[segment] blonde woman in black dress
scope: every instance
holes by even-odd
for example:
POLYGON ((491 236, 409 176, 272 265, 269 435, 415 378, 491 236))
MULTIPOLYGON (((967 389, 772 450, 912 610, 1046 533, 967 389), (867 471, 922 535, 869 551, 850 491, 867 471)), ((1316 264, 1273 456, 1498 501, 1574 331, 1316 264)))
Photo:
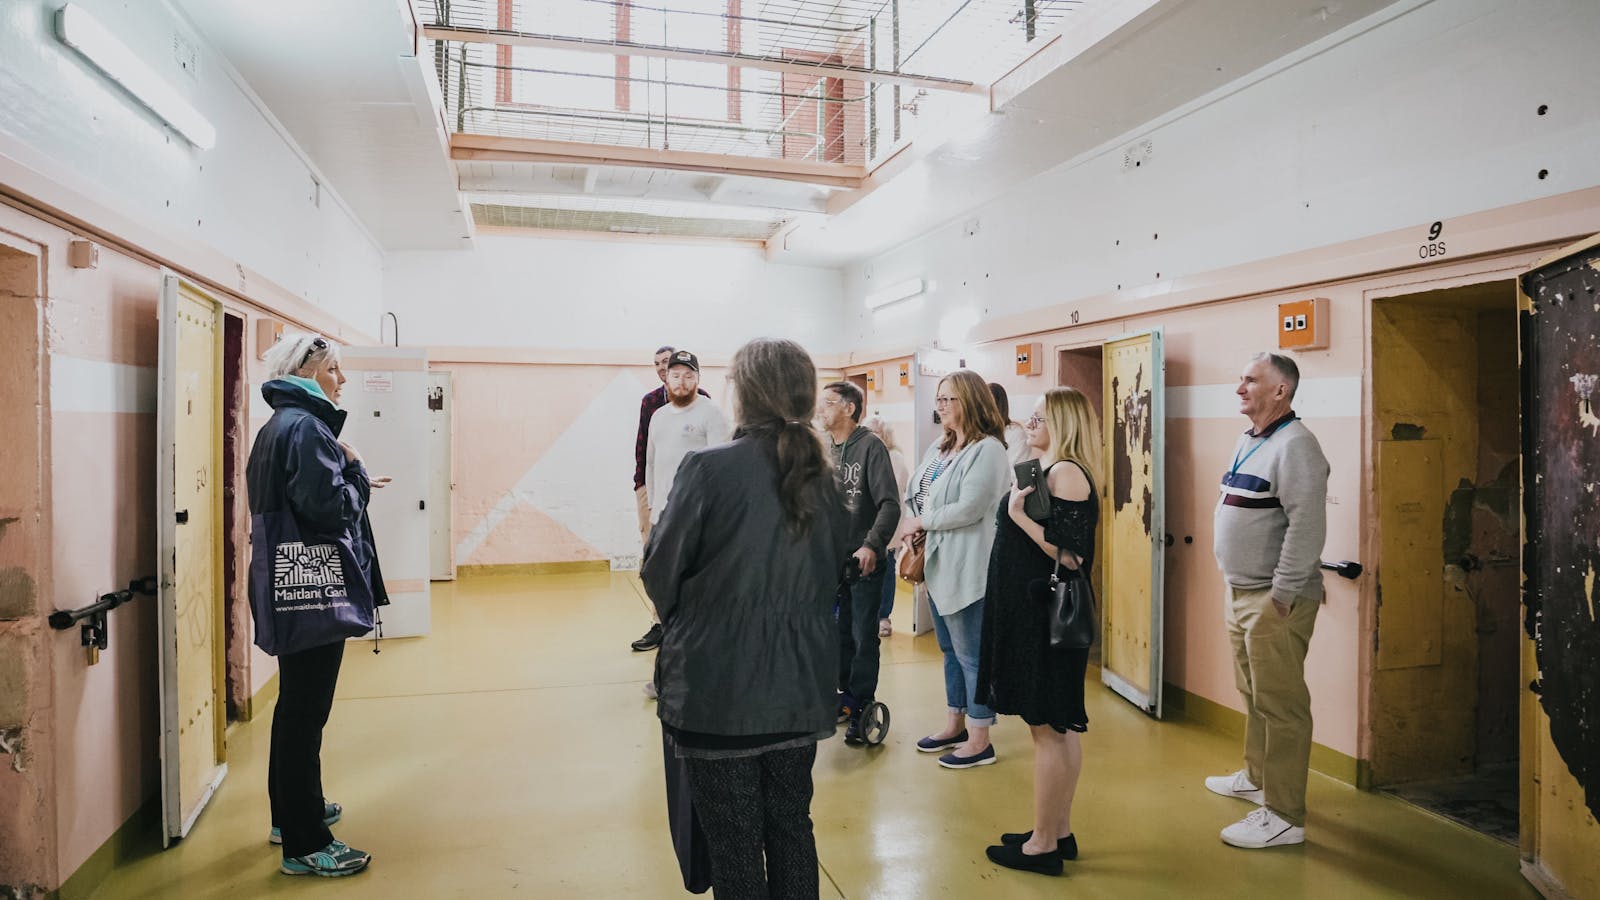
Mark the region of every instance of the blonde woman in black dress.
POLYGON ((990 558, 977 695, 997 713, 1019 715, 1030 727, 1035 750, 1033 831, 1001 835, 1001 844, 987 848, 991 861, 1007 867, 1050 875, 1062 875, 1063 861, 1078 857, 1070 810, 1082 765, 1080 735, 1087 727, 1083 690, 1089 651, 1052 649, 1049 645, 1045 596, 1058 548, 1065 568, 1081 568, 1087 573, 1093 561, 1098 508, 1099 432, 1090 404, 1081 392, 1064 386, 1047 391, 1025 424, 1028 444, 1039 456, 1051 495, 1049 517, 1041 524, 1024 513, 1024 501, 1034 488, 1014 488, 998 508, 996 541, 990 558))

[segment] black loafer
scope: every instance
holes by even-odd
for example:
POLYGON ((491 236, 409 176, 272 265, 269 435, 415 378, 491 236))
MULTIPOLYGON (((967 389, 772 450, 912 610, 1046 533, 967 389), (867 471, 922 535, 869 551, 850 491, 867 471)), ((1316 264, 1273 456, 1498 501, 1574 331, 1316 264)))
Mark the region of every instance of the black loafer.
POLYGON ((1027 871, 1050 876, 1061 876, 1064 869, 1062 857, 1058 851, 1037 855, 1029 855, 1024 853, 1020 844, 1001 844, 988 847, 986 853, 990 860, 1000 866, 1021 871, 1027 871))
MULTIPOLYGON (((1064 860, 1075 860, 1078 856, 1078 849, 1075 834, 1071 834, 1058 840, 1057 851, 1064 860)), ((1033 832, 1029 831, 1022 833, 1005 833, 1001 835, 1001 843, 1009 845, 1022 845, 1032 838, 1033 832)))
POLYGON ((654 624, 642 637, 632 642, 631 646, 634 651, 647 651, 657 649, 663 641, 663 630, 661 624, 654 624))
POLYGON ((919 751, 931 753, 944 751, 965 743, 968 739, 968 732, 964 729, 955 735, 948 738, 940 739, 932 737, 925 737, 918 740, 916 746, 919 751))

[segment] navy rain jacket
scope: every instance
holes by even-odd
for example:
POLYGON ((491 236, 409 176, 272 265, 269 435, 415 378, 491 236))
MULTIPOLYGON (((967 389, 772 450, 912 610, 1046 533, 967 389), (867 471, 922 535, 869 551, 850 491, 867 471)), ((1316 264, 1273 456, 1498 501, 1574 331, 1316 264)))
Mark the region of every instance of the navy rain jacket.
POLYGON ((256 437, 246 470, 251 515, 290 510, 306 541, 347 539, 361 573, 369 585, 376 607, 389 604, 367 512, 372 485, 363 464, 348 460, 337 440, 348 414, 325 399, 286 379, 273 379, 262 385, 262 395, 275 412, 256 437))

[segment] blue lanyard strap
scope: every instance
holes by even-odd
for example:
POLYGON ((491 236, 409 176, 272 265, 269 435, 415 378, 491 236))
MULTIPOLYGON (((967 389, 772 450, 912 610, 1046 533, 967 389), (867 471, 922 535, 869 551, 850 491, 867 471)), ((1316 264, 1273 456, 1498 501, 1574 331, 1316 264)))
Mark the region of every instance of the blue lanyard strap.
POLYGON ((1250 450, 1241 457, 1242 448, 1236 454, 1233 464, 1228 473, 1228 478, 1230 482, 1237 474, 1242 465, 1284 427, 1294 421, 1298 420, 1298 415, 1282 422, 1264 435, 1260 439, 1250 450))

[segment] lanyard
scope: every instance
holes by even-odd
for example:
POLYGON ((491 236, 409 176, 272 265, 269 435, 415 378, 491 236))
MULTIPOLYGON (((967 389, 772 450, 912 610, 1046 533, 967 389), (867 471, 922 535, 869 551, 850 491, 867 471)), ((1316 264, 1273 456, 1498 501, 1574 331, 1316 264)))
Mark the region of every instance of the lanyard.
POLYGON ((1291 422, 1297 420, 1299 416, 1295 416, 1287 421, 1283 422, 1268 433, 1246 453, 1241 458, 1240 452, 1236 451, 1235 461, 1229 471, 1228 476, 1230 482, 1237 474, 1242 465, 1284 427, 1291 422))

